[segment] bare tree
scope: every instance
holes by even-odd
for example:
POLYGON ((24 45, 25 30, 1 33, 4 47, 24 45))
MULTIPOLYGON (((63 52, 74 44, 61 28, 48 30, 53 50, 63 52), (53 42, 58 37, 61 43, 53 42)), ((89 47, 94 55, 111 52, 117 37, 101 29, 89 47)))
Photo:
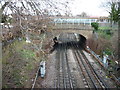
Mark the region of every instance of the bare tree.
MULTIPOLYGON (((67 7, 68 3, 67 0, 1 0, 0 3, 2 7, 0 7, 0 15, 2 12, 3 16, 6 16, 5 20, 6 19, 8 19, 8 17, 11 17, 12 20, 10 24, 8 23, 10 22, 4 22, 7 24, 13 26, 9 28, 2 28, 2 33, 1 33, 3 43, 4 41, 6 42, 12 39, 20 37, 29 38, 31 42, 30 47, 31 45, 32 49, 36 55, 35 59, 38 59, 38 61, 42 59, 42 60, 47 58, 46 55, 47 55, 47 51, 51 46, 51 42, 49 38, 48 37, 49 31, 51 34, 52 28, 53 23, 50 17, 53 15, 64 15, 67 13, 68 16, 69 9, 67 7)), ((18 87, 16 83, 12 79, 12 86, 10 83, 8 86, 11 85, 12 88, 13 86, 18 87)), ((3 79, 7 77, 5 75, 9 75, 7 74, 9 73, 5 72, 4 73, 4 75, 3 79)), ((3 81, 3 85, 9 83, 7 80, 4 83, 3 81)), ((8 68, 12 68, 11 65, 9 64, 10 65, 6 64, 11 67, 8 68)), ((17 81, 21 83, 21 80, 19 80, 17 81)), ((13 50, 9 52, 13 52, 15 50, 13 50)), ((6 67, 3 70, 6 71, 6 67)), ((54 35, 53 33, 50 38, 52 38, 52 35, 54 35)), ((12 76, 12 78, 11 79, 16 77, 12 76)), ((12 70, 9 74, 11 73, 13 72, 12 70)), ((1 20, 3 18, 1 17, 0 17, 1 20)), ((14 45, 10 45, 13 46, 14 48, 14 45)), ((15 54, 14 52, 13 54, 15 54)), ((3 65, 5 66, 7 65, 3 65)), ((31 87, 30 85, 29 87, 31 87)), ((15 66, 16 68, 16 65, 15 66)))
POLYGON ((116 25, 119 19, 119 15, 120 11, 118 8, 118 4, 119 0, 108 0, 106 1, 102 4, 102 8, 103 6, 108 13, 109 13, 109 17, 111 24, 111 29, 115 23, 116 25))
MULTIPOLYGON (((15 1, 10 0, 6 0, 6 3, 5 1, 1 1, 2 3, 1 12, 5 15, 9 16, 10 14, 12 17, 12 21, 11 26, 12 24, 13 28, 8 30, 11 32, 15 32, 12 34, 12 38, 15 37, 21 37, 21 33, 23 37, 26 37, 30 39, 35 48, 36 47, 37 52, 41 51, 43 46, 43 42, 46 36, 46 33, 44 33, 52 30, 50 27, 52 26, 52 23, 49 23, 52 21, 49 17, 53 15, 63 14, 64 15, 69 14, 70 10, 69 11, 68 6, 69 2, 66 0, 13 0, 15 1), (39 35, 43 33, 45 34, 42 36, 39 35), (33 36, 35 37, 30 37, 33 36)), ((10 36, 8 32, 8 35, 4 35, 2 36, 7 39, 4 40, 8 40, 9 36, 10 36), (6 36, 8 37, 5 37, 6 36)))

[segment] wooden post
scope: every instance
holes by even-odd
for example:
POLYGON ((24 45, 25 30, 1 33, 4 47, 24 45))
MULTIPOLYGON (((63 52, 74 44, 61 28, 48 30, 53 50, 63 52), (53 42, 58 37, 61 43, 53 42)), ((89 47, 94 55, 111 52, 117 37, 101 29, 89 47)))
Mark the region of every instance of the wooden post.
MULTIPOLYGON (((2 39, 0 39, 0 89, 2 89, 2 39)), ((0 8, 0 22, 1 25, 2 18, 2 10, 0 8)), ((2 36, 2 27, 0 24, 0 32, 0 36, 2 36)))
MULTIPOLYGON (((118 22, 118 54, 119 66, 120 64, 120 19, 118 22)), ((118 8, 120 11, 120 2, 118 2, 118 8)), ((119 19, 120 17, 120 12, 119 14, 119 19)))

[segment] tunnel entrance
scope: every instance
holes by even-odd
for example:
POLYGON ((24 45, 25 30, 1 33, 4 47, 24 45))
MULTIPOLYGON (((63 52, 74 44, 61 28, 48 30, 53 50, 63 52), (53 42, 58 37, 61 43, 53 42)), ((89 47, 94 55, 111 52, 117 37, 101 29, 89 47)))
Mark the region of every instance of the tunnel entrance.
POLYGON ((64 46, 65 45, 69 48, 75 48, 74 45, 77 45, 79 48, 84 49, 86 48, 86 42, 87 40, 83 35, 74 33, 62 33, 57 36, 53 38, 54 45, 53 46, 54 49, 58 49, 56 48, 60 46, 58 45, 63 45, 64 46))

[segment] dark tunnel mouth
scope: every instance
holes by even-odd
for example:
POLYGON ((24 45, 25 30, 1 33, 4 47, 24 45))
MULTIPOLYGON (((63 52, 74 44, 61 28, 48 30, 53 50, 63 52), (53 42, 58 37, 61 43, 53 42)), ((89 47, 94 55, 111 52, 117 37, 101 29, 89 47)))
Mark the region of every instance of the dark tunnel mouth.
POLYGON ((79 34, 81 38, 80 37, 80 42, 84 48, 86 48, 86 44, 87 40, 83 35, 79 34))
MULTIPOLYGON (((59 43, 59 40, 56 44, 55 41, 53 46, 55 49, 57 45, 61 44, 72 43, 70 42, 75 43, 79 44, 79 46, 81 46, 84 50, 86 47, 86 45, 87 39, 85 38, 86 37, 81 34, 75 33, 65 33, 68 34, 77 34, 78 36, 79 41, 75 41, 65 42, 59 43)), ((57 37, 59 36, 56 36, 53 38, 53 42, 54 40, 57 41, 57 37)), ((61 34, 62 34, 62 33, 61 32, 61 34)), ((60 35, 60 34, 59 33, 59 35, 60 35)))

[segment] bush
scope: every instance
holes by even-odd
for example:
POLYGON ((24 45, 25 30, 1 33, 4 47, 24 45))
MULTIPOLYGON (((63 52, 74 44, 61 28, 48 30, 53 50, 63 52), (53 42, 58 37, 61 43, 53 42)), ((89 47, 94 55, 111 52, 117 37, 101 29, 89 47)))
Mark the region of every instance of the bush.
POLYGON ((91 25, 95 30, 98 30, 99 26, 99 23, 95 22, 92 22, 91 25))
POLYGON ((104 51, 105 54, 110 55, 112 54, 112 50, 110 48, 106 48, 104 51))

